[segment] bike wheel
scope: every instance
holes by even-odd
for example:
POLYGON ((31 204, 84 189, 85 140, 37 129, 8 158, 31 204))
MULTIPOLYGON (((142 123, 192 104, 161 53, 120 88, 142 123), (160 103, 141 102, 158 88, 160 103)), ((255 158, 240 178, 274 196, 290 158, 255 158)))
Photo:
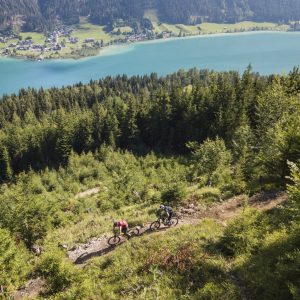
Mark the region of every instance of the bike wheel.
POLYGON ((121 238, 118 236, 114 236, 108 239, 108 244, 114 246, 112 245, 116 245, 120 242, 121 238))
POLYGON ((169 224, 170 227, 175 226, 177 225, 179 220, 178 219, 177 217, 172 217, 169 224))
POLYGON ((160 222, 158 221, 154 221, 150 226, 150 230, 154 231, 159 229, 160 227, 160 222))

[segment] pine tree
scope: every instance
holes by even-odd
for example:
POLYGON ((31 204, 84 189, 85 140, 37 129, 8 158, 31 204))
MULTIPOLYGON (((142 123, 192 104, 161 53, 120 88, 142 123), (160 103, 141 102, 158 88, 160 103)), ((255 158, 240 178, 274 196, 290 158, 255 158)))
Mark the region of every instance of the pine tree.
POLYGON ((0 182, 3 182, 11 179, 13 174, 10 161, 10 157, 7 149, 4 145, 0 145, 0 182))

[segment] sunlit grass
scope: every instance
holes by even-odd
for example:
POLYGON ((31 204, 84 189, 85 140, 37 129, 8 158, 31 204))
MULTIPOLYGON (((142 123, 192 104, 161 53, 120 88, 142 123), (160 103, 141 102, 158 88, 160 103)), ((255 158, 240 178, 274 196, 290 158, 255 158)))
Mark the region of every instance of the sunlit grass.
POLYGON ((126 26, 122 27, 114 28, 114 30, 112 32, 116 33, 117 32, 120 30, 121 33, 128 33, 132 32, 133 29, 132 28, 128 26, 126 26))
POLYGON ((92 38, 99 41, 102 40, 106 42, 111 40, 111 36, 104 31, 104 26, 100 26, 87 23, 88 24, 82 24, 74 30, 73 35, 74 36, 79 38, 81 42, 88 38, 92 38))
POLYGON ((22 32, 18 35, 20 35, 24 41, 27 38, 31 37, 34 43, 37 44, 44 44, 46 38, 44 34, 35 32, 22 32))
POLYGON ((279 25, 275 23, 271 23, 265 22, 262 23, 245 21, 243 22, 232 24, 225 24, 207 23, 203 23, 198 25, 203 33, 220 33, 228 31, 235 31, 252 30, 256 28, 268 30, 275 30, 273 29, 282 30, 286 30, 288 29, 288 25, 279 25))
POLYGON ((204 23, 193 25, 176 24, 174 25, 169 24, 153 22, 154 27, 154 31, 158 34, 162 32, 167 31, 171 32, 176 35, 183 34, 191 35, 202 34, 207 34, 220 33, 241 31, 258 30, 280 30, 285 31, 283 30, 288 30, 289 26, 287 25, 279 25, 275 23, 271 23, 265 22, 261 23, 255 22, 245 21, 240 23, 230 24, 204 23))

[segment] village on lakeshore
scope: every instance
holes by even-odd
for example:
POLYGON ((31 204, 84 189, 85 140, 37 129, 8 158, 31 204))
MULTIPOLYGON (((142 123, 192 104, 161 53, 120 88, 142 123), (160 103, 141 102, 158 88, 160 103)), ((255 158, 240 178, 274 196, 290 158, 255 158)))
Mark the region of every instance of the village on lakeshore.
POLYGON ((173 37, 179 37, 218 33, 226 33, 259 30, 267 30, 286 31, 291 30, 291 26, 271 23, 265 23, 243 22, 235 24, 220 24, 206 23, 190 26, 180 24, 174 25, 159 23, 154 23, 148 28, 138 29, 134 29, 128 26, 121 20, 112 30, 108 30, 102 26, 94 25, 87 22, 83 22, 77 27, 69 27, 65 26, 59 27, 52 31, 47 33, 27 32, 11 33, 0 33, 0 56, 20 58, 26 58, 35 60, 39 60, 57 58, 78 58, 97 55, 103 47, 115 44, 132 43, 157 39, 165 39, 173 37))
POLYGON ((34 58, 38 60, 60 56, 59 53, 64 52, 64 56, 68 56, 68 54, 74 54, 74 49, 79 50, 81 49, 87 53, 81 56, 89 56, 88 51, 94 50, 98 51, 102 48, 113 44, 130 43, 149 40, 159 38, 168 38, 175 35, 169 32, 163 32, 158 35, 149 30, 139 33, 131 32, 119 33, 121 32, 112 33, 112 37, 109 39, 97 39, 93 36, 82 38, 77 37, 73 29, 60 28, 44 36, 44 40, 42 40, 40 36, 38 39, 33 38, 29 32, 27 36, 14 33, 4 34, 0 34, 0 51, 1 56, 34 58))

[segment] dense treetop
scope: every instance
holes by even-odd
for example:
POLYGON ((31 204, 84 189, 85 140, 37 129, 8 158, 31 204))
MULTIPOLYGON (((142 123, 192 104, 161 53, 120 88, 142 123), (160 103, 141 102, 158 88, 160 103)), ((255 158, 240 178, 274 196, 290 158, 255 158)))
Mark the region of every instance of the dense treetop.
POLYGON ((261 76, 252 72, 250 67, 242 76, 236 72, 216 72, 193 69, 187 72, 183 71, 164 77, 158 78, 156 74, 141 77, 137 76, 129 78, 125 76, 110 77, 97 81, 92 81, 87 85, 79 84, 59 89, 54 88, 47 90, 23 89, 16 95, 5 96, 0 104, 0 163, 7 169, 1 176, 3 181, 24 170, 58 166, 67 162, 71 150, 79 153, 96 150, 104 144, 144 154, 153 151, 178 155, 187 153, 189 148, 197 152, 197 144, 209 139, 222 138, 232 153, 233 161, 241 165, 243 175, 254 180, 284 184, 289 173, 287 161, 296 162, 300 157, 299 144, 299 103, 300 75, 297 68, 287 76, 261 76))

